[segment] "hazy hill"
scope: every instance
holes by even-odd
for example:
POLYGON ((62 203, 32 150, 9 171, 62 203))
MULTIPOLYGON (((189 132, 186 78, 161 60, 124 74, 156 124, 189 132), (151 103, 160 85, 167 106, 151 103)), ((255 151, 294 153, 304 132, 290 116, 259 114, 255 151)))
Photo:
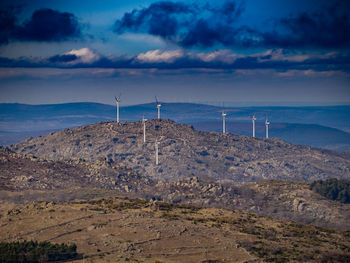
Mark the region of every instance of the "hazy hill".
MULTIPOLYGON (((0 112, 1 130, 7 130, 3 127, 10 129, 12 127, 6 127, 7 122, 13 122, 17 124, 22 128, 33 129, 33 127, 21 126, 21 122, 28 121, 35 123, 53 122, 53 124, 66 123, 76 126, 106 120, 115 120, 115 106, 96 103, 82 103, 51 104, 49 105, 32 105, 13 103, 0 103, 0 112)), ((346 130, 350 130, 350 122, 349 118, 350 110, 350 106, 324 106, 316 107, 244 107, 224 108, 227 113, 227 118, 232 121, 250 121, 250 117, 255 114, 259 121, 264 121, 267 115, 272 122, 292 123, 315 124, 346 130)), ((184 103, 162 103, 161 114, 162 118, 184 123, 204 121, 221 119, 221 107, 202 104, 184 103)), ((149 119, 155 119, 157 113, 155 103, 144 104, 120 107, 120 117, 122 121, 136 121, 141 119, 143 115, 149 119)), ((41 126, 40 130, 46 129, 41 126)))
MULTIPOLYGON (((334 150, 346 151, 350 150, 350 133, 337 129, 314 124, 278 123, 272 122, 269 126, 269 138, 278 138, 295 144, 308 145, 315 147, 324 148, 334 150)), ((226 124, 226 128, 228 132, 241 135, 252 136, 252 122, 236 122, 228 121, 226 124)), ((222 121, 208 121, 204 122, 191 123, 196 129, 204 131, 209 131, 222 132, 222 121)), ((256 122, 256 136, 262 138, 266 137, 266 128, 264 122, 256 122)))
POLYGON ((126 122, 118 124, 114 122, 102 122, 54 133, 44 137, 29 139, 13 146, 12 149, 18 153, 29 154, 52 160, 79 158, 83 158, 90 161, 101 160, 107 160, 111 162, 122 162, 141 174, 164 180, 175 180, 182 177, 197 176, 210 179, 240 183, 252 182, 264 179, 274 179, 298 181, 309 181, 331 177, 344 178, 350 178, 350 162, 348 155, 304 146, 290 144, 277 139, 263 139, 231 134, 225 135, 194 130, 191 126, 177 123, 167 120, 152 120, 147 122, 147 143, 143 144, 142 127, 142 122, 126 122), (155 138, 160 142, 160 166, 155 166, 155 138))
MULTIPOLYGON (((350 150, 350 134, 333 128, 350 130, 350 106, 333 106, 331 107, 248 107, 226 108, 229 131, 241 135, 251 135, 251 125, 250 116, 257 114, 257 137, 264 137, 263 124, 266 114, 271 121, 270 136, 285 140, 289 142, 337 150, 350 150), (329 126, 334 128, 323 127, 318 125, 329 126)), ((115 106, 93 103, 68 103, 66 104, 40 105, 10 104, 0 104, 0 144, 5 145, 16 143, 26 138, 46 135, 50 132, 97 122, 115 120, 115 106)), ((222 108, 209 105, 185 103, 162 103, 161 117, 179 122, 194 124, 196 128, 208 131, 221 131, 221 112, 222 108)), ((157 113, 154 103, 121 107, 120 112, 121 121, 136 121, 141 119, 143 115, 148 119, 154 119, 157 113)))

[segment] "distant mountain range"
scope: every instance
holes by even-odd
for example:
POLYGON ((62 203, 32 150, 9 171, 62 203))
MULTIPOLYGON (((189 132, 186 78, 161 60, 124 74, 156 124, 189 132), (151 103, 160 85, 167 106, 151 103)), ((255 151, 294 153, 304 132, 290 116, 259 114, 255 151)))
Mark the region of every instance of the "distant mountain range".
MULTIPOLYGON (((317 107, 244 107, 226 108, 228 131, 234 133, 242 135, 251 135, 251 123, 250 118, 254 113, 257 118, 257 137, 264 137, 264 121, 267 116, 271 122, 270 129, 270 136, 282 139, 292 143, 337 150, 350 150, 350 125, 350 106, 323 106, 317 107)), ((43 105, 32 105, 12 103, 6 103, 0 104, 0 144, 7 145, 14 143, 29 137, 35 137, 65 128, 76 127, 100 121, 110 121, 115 120, 116 112, 115 106, 96 103, 83 103, 74 103, 43 105)), ((162 103, 161 117, 183 123, 192 123, 196 129, 207 131, 221 131, 221 112, 223 108, 210 105, 186 103, 162 103)), ((139 105, 120 107, 120 121, 132 121, 141 120, 143 115, 148 119, 155 119, 157 114, 155 102, 139 105)))
MULTIPOLYGON (((345 151, 350 150, 350 133, 337 129, 315 124, 306 124, 284 123, 276 123, 272 122, 269 126, 269 138, 278 138, 291 143, 305 145, 322 148, 345 151)), ((250 136, 252 135, 252 124, 247 122, 226 122, 226 130, 231 133, 250 136)), ((191 123, 196 130, 209 131, 222 132, 222 121, 208 121, 206 122, 191 123)), ((256 136, 262 138, 266 137, 266 130, 264 122, 258 122, 256 125, 256 136)))

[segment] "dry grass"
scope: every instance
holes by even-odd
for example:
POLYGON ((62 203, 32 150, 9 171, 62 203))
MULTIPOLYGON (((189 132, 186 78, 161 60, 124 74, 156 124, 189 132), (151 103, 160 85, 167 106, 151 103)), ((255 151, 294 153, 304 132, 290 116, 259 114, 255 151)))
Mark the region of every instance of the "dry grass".
POLYGON ((270 262, 348 262, 350 251, 350 232, 344 232, 284 221, 280 221, 245 212, 171 204, 160 202, 147 202, 141 199, 118 198, 114 197, 95 200, 64 203, 37 202, 23 207, 18 207, 2 214, 0 220, 1 241, 32 240, 70 243, 75 242, 78 247, 78 252, 85 256, 79 262, 223 262, 245 262, 251 260, 263 260, 270 262))

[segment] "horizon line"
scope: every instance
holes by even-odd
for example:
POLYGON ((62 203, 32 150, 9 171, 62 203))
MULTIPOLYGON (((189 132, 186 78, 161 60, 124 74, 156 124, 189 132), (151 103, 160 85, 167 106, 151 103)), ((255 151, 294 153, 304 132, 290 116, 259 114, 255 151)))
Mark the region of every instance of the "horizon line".
MULTIPOLYGON (((350 102, 346 103, 347 102, 292 102, 294 101, 288 102, 284 101, 278 102, 264 102, 242 101, 239 102, 235 101, 182 101, 160 101, 161 103, 172 104, 193 104, 202 105, 213 106, 221 108, 225 108, 229 107, 232 108, 237 107, 241 108, 248 107, 319 107, 346 106, 350 106, 350 102)), ((85 103, 98 104, 111 106, 115 106, 114 102, 110 104, 96 101, 71 101, 69 102, 47 103, 41 103, 35 104, 16 102, 0 102, 0 104, 18 104, 34 106, 54 105, 73 104, 81 104, 85 103)), ((120 106, 121 107, 129 107, 134 106, 151 104, 157 102, 149 101, 151 102, 138 103, 132 104, 128 103, 120 106)))

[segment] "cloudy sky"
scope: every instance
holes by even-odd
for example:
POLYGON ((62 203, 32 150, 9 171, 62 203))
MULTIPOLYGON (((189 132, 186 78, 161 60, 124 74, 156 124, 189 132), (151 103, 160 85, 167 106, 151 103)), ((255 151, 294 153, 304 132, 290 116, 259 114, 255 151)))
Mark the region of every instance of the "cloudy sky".
POLYGON ((308 0, 299 1, 291 0, 184 1, 120 0, 87 0, 81 1, 57 0, 5 1, 0 2, 0 102, 16 102, 34 104, 91 101, 112 104, 114 95, 121 93, 124 104, 135 104, 153 101, 156 94, 161 101, 202 102, 231 102, 236 105, 253 104, 290 105, 350 104, 350 1, 308 0))

